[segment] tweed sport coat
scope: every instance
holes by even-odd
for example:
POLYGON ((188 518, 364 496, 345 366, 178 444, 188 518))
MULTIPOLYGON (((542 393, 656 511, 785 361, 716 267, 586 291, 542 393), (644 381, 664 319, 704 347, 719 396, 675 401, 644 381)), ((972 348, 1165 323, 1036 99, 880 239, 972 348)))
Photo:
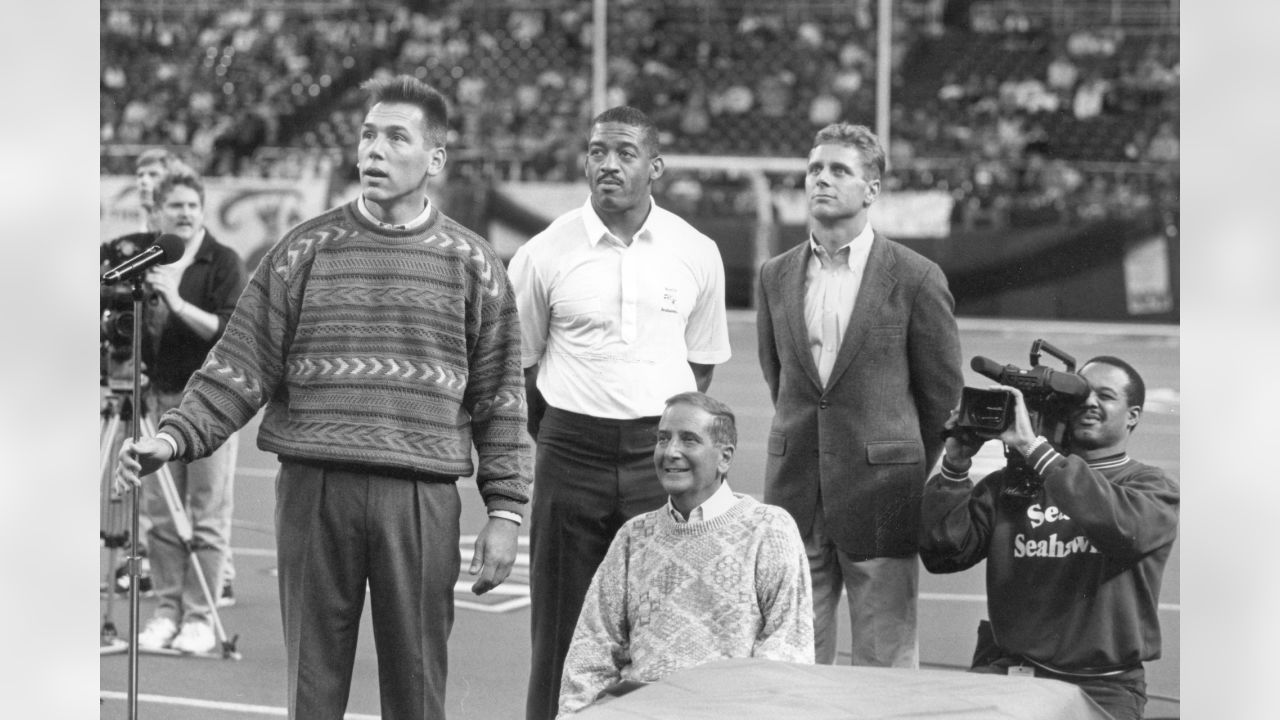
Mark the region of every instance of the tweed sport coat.
POLYGON ((811 255, 808 241, 764 263, 759 276, 757 329, 759 360, 775 409, 768 440, 764 501, 788 509, 804 536, 809 535, 816 512, 823 512, 825 532, 841 550, 860 558, 910 556, 916 552, 922 488, 941 452, 943 424, 958 402, 962 386, 961 354, 952 298, 940 267, 917 253, 876 233, 848 327, 828 382, 823 388, 811 353, 804 313, 806 267, 811 255))

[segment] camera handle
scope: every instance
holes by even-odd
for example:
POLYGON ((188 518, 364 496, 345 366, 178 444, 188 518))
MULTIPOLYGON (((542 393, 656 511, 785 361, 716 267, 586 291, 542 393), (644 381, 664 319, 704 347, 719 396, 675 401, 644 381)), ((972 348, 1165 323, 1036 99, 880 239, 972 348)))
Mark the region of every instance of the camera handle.
POLYGON ((1036 339, 1033 343, 1030 349, 1030 363, 1033 368, 1040 365, 1040 352, 1042 349, 1049 354, 1063 363, 1067 373, 1071 373, 1075 371, 1076 367, 1076 362, 1074 357, 1059 349, 1044 339, 1036 339))

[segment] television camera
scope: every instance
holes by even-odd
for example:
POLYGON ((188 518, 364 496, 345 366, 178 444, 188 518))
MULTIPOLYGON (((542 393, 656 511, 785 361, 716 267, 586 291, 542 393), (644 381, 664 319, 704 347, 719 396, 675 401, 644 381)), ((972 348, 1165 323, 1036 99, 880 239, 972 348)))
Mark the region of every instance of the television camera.
MULTIPOLYGON (((103 384, 109 384, 113 381, 127 381, 131 371, 136 310, 135 300, 143 300, 143 310, 153 308, 160 301, 153 287, 143 279, 146 270, 155 265, 172 263, 181 258, 184 251, 184 243, 179 236, 168 234, 158 236, 153 233, 133 233, 101 246, 101 266, 104 271, 100 288, 100 339, 103 355, 103 384)), ((145 317, 142 326, 146 331, 151 318, 145 317)))
MULTIPOLYGON (((1030 369, 1023 369, 1011 364, 1002 365, 984 356, 974 356, 971 361, 971 369, 1003 385, 1016 388, 1022 393, 1034 431, 1059 449, 1064 449, 1071 410, 1091 392, 1087 379, 1075 372, 1076 362, 1074 358, 1043 339, 1036 339, 1030 347, 1030 369), (1063 363, 1066 369, 1059 371, 1040 364, 1041 350, 1063 363)), ((992 439, 1000 436, 1015 420, 1015 400, 1012 393, 1004 389, 989 390, 963 387, 956 428, 949 432, 974 438, 992 439)), ((1026 464, 1022 455, 1015 450, 1005 447, 1006 469, 1011 481, 1005 492, 1016 497, 1031 497, 1038 489, 1040 479, 1026 464)))

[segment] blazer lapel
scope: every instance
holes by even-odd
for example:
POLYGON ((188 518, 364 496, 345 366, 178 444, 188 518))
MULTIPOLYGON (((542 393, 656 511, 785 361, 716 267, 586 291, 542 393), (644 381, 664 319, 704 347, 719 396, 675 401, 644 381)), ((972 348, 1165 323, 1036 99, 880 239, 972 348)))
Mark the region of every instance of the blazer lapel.
POLYGON ((895 259, 885 238, 877 233, 873 236, 873 242, 848 325, 829 378, 827 387, 831 387, 842 376, 858 353, 877 317, 879 308, 888 297, 897 281, 892 272, 895 259))
POLYGON ((801 367, 817 388, 821 389, 822 385, 816 364, 813 360, 804 310, 806 290, 806 273, 810 252, 807 241, 798 246, 786 261, 779 276, 780 290, 783 299, 786 324, 790 331, 801 367))

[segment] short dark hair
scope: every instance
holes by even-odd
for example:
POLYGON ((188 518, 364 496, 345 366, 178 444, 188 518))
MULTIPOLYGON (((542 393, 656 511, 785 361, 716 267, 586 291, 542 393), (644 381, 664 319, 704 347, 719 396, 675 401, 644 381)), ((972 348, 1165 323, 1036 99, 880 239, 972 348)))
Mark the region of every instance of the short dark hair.
POLYGON ((828 125, 816 133, 811 149, 824 144, 835 144, 847 146, 858 150, 863 159, 864 171, 869 175, 869 179, 878 179, 884 176, 886 169, 886 159, 885 152, 876 135, 866 126, 841 122, 828 125))
POLYGON ((1122 371, 1129 378, 1125 388, 1127 405, 1142 408, 1145 402, 1145 384, 1141 376, 1129 363, 1115 356, 1101 355, 1092 358, 1085 362, 1082 368, 1095 363, 1109 365, 1122 371))
POLYGON ((733 412, 726 404, 703 393, 694 391, 688 391, 672 396, 665 401, 665 410, 682 403, 702 409, 713 416, 709 431, 712 442, 719 444, 736 446, 737 442, 736 420, 733 412))
POLYGON ((155 164, 161 165, 167 173, 175 163, 181 163, 178 157, 166 148, 149 148, 139 154, 135 160, 135 170, 139 170, 143 167, 155 164))
POLYGON ((449 125, 449 111, 446 99, 438 90, 410 75, 402 74, 391 78, 371 78, 359 86, 370 95, 370 107, 379 103, 405 103, 419 107, 424 114, 427 140, 438 146, 445 146, 449 125))
POLYGON ((618 106, 606 110, 599 114, 592 120, 591 127, 604 123, 617 123, 639 128, 641 132, 641 137, 647 151, 656 158, 660 153, 660 145, 658 129, 651 119, 642 111, 636 108, 628 106, 618 106))
POLYGON ((198 175, 188 171, 174 171, 164 176, 153 192, 153 204, 158 207, 162 205, 170 193, 177 187, 188 187, 197 192, 202 208, 205 203, 205 192, 203 184, 198 175))

